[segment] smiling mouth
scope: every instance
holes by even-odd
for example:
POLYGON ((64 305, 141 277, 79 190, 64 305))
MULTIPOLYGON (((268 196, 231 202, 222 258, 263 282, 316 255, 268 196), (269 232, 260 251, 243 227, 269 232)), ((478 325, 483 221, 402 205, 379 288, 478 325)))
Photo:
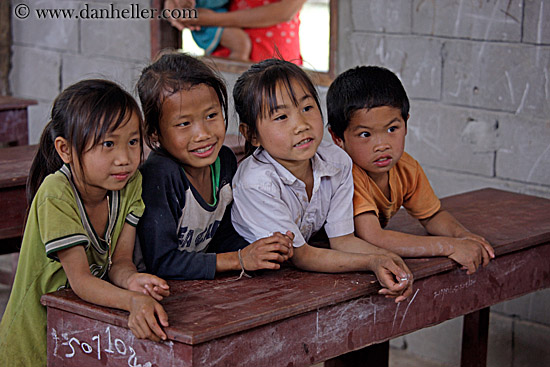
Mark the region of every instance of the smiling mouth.
POLYGON ((199 153, 204 153, 208 151, 213 148, 213 146, 216 144, 211 144, 213 145, 210 145, 206 147, 193 150, 192 152, 198 153, 201 154, 199 153))
POLYGON ((314 140, 311 138, 307 138, 294 145, 294 147, 299 147, 304 145, 314 140))
POLYGON ((384 162, 391 159, 391 157, 384 157, 380 158, 374 161, 377 162, 384 162))

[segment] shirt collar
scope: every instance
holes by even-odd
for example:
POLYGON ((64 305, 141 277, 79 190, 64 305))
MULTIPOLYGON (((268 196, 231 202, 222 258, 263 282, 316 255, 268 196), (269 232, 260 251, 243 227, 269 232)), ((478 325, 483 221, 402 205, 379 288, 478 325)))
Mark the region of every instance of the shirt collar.
MULTIPOLYGON (((253 154, 253 158, 260 160, 266 160, 273 165, 277 174, 285 185, 292 185, 298 180, 292 173, 273 158, 265 149, 257 149, 253 154)), ((333 163, 328 161, 317 151, 312 158, 312 168, 314 173, 314 177, 323 177, 328 176, 328 177, 336 175, 342 170, 333 163)))

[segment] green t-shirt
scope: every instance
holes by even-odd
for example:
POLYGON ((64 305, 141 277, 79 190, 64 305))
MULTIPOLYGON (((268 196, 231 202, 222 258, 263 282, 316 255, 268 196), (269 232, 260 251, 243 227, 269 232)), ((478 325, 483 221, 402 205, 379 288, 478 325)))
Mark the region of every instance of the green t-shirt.
POLYGON ((136 226, 144 210, 144 205, 141 198, 141 174, 137 171, 122 190, 108 193, 110 208, 109 219, 105 232, 98 236, 92 228, 77 190, 74 186, 68 166, 63 166, 59 171, 46 177, 39 189, 31 205, 28 216, 21 248, 17 271, 9 301, 0 325, 0 366, 33 366, 46 365, 46 308, 40 304, 40 297, 44 294, 58 290, 69 286, 65 272, 56 255, 58 250, 77 245, 84 245, 91 272, 94 276, 105 278, 107 272, 108 248, 105 238, 111 238, 111 254, 115 250, 117 241, 125 222, 136 226))

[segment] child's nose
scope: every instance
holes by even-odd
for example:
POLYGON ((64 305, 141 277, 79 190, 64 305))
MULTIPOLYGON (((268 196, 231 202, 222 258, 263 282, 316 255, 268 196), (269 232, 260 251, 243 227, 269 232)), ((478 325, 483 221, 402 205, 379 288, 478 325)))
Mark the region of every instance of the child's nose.
POLYGON ((194 134, 194 138, 196 141, 200 141, 206 139, 210 137, 211 133, 208 127, 204 124, 196 124, 193 132, 194 134))
POLYGON ((116 156, 115 163, 117 165, 125 165, 129 164, 130 160, 130 153, 128 148, 124 147, 125 148, 119 148, 116 156))
POLYGON ((296 134, 297 134, 303 131, 308 130, 310 126, 309 123, 306 118, 302 116, 299 114, 296 119, 295 128, 295 130, 296 134))
POLYGON ((386 140, 381 137, 376 137, 374 148, 375 151, 383 151, 390 148, 390 144, 386 140))

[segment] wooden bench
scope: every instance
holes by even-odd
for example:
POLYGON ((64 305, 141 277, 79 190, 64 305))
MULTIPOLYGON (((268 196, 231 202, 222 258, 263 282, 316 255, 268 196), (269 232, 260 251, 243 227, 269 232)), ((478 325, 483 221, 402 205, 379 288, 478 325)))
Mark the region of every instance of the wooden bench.
MULTIPOLYGON (((170 341, 159 343, 136 339, 127 327, 128 314, 123 311, 93 305, 81 300, 70 289, 42 296, 42 303, 48 307, 48 366, 124 366, 131 365, 154 366, 306 366, 328 360, 327 366, 357 365, 366 354, 367 347, 465 314, 462 366, 485 366, 489 306, 550 286, 550 200, 491 189, 485 189, 443 199, 443 206, 452 213, 469 229, 484 236, 494 245, 497 256, 490 265, 469 276, 448 258, 412 259, 407 261, 415 277, 414 294, 406 301, 399 304, 376 294, 379 287, 373 275, 368 273, 323 274, 306 272, 287 267, 279 271, 265 271, 252 278, 235 281, 236 274, 225 275, 209 281, 170 281, 172 295, 162 302, 169 316, 170 326, 165 329, 170 341)), ((390 227, 410 233, 426 234, 421 225, 403 212, 391 221, 390 227)), ((387 344, 383 344, 378 359, 381 365, 387 365, 387 344)))

